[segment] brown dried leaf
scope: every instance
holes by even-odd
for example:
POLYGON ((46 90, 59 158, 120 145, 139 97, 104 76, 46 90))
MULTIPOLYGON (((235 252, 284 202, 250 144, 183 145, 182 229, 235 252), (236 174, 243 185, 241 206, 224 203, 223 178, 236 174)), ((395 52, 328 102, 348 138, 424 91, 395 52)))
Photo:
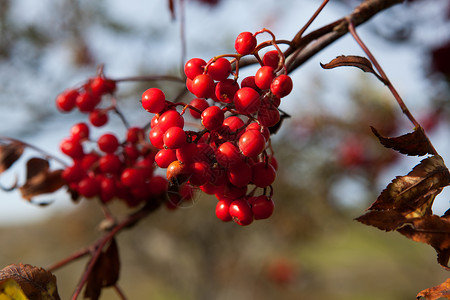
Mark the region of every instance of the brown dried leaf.
POLYGON ((408 238, 418 242, 429 244, 435 249, 438 255, 438 262, 448 270, 449 255, 450 251, 450 216, 444 216, 440 217, 435 215, 430 215, 418 218, 410 219, 408 224, 396 230, 408 238))
POLYGON ((330 69, 338 67, 347 66, 357 67, 358 68, 365 72, 368 72, 374 74, 378 79, 384 83, 386 83, 384 79, 381 77, 376 72, 373 68, 372 64, 367 58, 359 56, 348 56, 342 55, 337 57, 331 61, 329 63, 325 64, 320 63, 321 67, 325 69, 330 69))
POLYGON ((117 244, 114 238, 106 249, 102 252, 98 258, 97 262, 96 262, 92 271, 89 275, 84 297, 95 300, 99 299, 101 293, 101 289, 105 287, 114 286, 119 278, 120 266, 120 262, 117 244))
POLYGON ((387 231, 391 231, 396 229, 403 225, 407 220, 400 212, 394 210, 382 211, 373 210, 368 212, 360 217, 356 218, 356 220, 366 225, 374 226, 381 230, 387 231))
POLYGON ((49 171, 49 165, 48 161, 40 158, 31 158, 27 163, 27 172, 26 181, 24 185, 19 188, 23 198, 31 202, 31 198, 38 195, 53 192, 65 185, 65 181, 61 178, 62 170, 49 171))
POLYGON ((60 298, 57 290, 56 277, 50 272, 42 268, 35 267, 27 264, 26 265, 20 264, 18 265, 12 264, 0 270, 0 281, 8 279, 14 279, 20 286, 24 293, 29 299, 42 300, 60 300, 60 298))
POLYGON ((410 133, 397 137, 390 138, 384 137, 379 134, 375 128, 371 127, 372 131, 377 137, 380 141, 383 146, 393 149, 403 154, 414 156, 422 156, 428 154, 433 154, 434 150, 428 138, 425 134, 423 128, 420 127, 415 129, 414 132, 410 133))
POLYGON ((417 295, 417 299, 421 299, 419 298, 424 297, 428 300, 435 300, 441 298, 445 298, 443 297, 450 299, 450 278, 444 282, 437 286, 435 286, 431 288, 426 289, 422 291, 417 295))
POLYGON ((23 153, 25 148, 23 144, 18 142, 10 142, 12 143, 4 144, 0 144, 0 173, 4 172, 5 171, 15 162, 20 158, 23 153))
MULTIPOLYGON (((381 194, 378 198, 369 208, 369 210, 397 210, 405 215, 414 212, 418 212, 418 215, 431 214, 431 206, 436 195, 440 193, 443 187, 449 185, 450 181, 450 174, 441 157, 437 155, 422 160, 421 163, 414 167, 412 171, 405 176, 400 176, 393 180, 381 194)), ((418 217, 416 215, 411 217, 418 217)))

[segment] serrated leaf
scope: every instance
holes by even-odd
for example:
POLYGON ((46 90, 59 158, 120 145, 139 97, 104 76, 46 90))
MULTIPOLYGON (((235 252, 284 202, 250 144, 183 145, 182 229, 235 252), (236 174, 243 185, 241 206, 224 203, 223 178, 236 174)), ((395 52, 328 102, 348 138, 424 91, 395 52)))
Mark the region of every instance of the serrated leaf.
POLYGON ((369 208, 369 210, 399 210, 405 215, 420 209, 420 211, 431 212, 428 208, 432 205, 435 196, 440 193, 443 187, 449 185, 450 181, 450 174, 441 157, 437 155, 422 160, 411 172, 404 176, 400 176, 393 180, 369 208))
POLYGON ((23 144, 18 142, 11 142, 7 144, 0 144, 0 174, 8 169, 20 158, 23 153, 25 148, 23 144))
POLYGON ((19 285, 23 292, 29 299, 38 300, 60 300, 60 298, 57 290, 56 277, 50 272, 42 268, 35 267, 27 264, 26 265, 20 264, 19 265, 13 264, 0 270, 0 281, 11 279, 15 280, 19 285))
POLYGON ((435 300, 441 298, 445 298, 443 297, 450 299, 450 278, 444 282, 437 286, 435 286, 431 288, 426 289, 417 294, 417 299, 421 299, 419 298, 424 297, 428 300, 435 300))
POLYGON ((92 300, 96 300, 100 297, 102 288, 112 286, 116 284, 119 278, 120 266, 120 261, 117 244, 115 240, 116 239, 112 239, 109 245, 99 256, 97 261, 94 266, 92 271, 89 275, 84 296, 92 300))
POLYGON ((0 300, 29 300, 29 298, 25 295, 20 286, 15 280, 10 278, 11 279, 7 279, 0 281, 0 300))
POLYGON ((27 163, 27 170, 26 181, 24 185, 19 188, 23 198, 31 202, 32 197, 39 195, 53 192, 57 190, 66 184, 61 176, 62 170, 49 171, 49 164, 47 160, 39 158, 31 158, 27 163))
POLYGON ((406 225, 396 230, 408 238, 418 242, 429 244, 435 249, 438 255, 438 262, 445 268, 450 270, 448 266, 450 249, 450 217, 446 216, 427 215, 419 218, 410 219, 406 225))
POLYGON ((384 83, 386 83, 384 79, 378 75, 378 74, 373 68, 372 64, 367 58, 359 56, 348 56, 342 55, 337 57, 331 61, 329 63, 325 64, 320 63, 321 67, 325 69, 334 69, 332 68, 347 66, 356 67, 362 70, 362 71, 371 73, 375 75, 378 79, 384 83))
POLYGON ((393 149, 403 154, 414 156, 422 156, 428 154, 434 154, 434 150, 428 138, 425 134, 423 128, 420 127, 415 129, 414 132, 410 133, 397 137, 390 138, 381 136, 375 128, 371 127, 372 131, 377 137, 382 145, 388 148, 393 149))

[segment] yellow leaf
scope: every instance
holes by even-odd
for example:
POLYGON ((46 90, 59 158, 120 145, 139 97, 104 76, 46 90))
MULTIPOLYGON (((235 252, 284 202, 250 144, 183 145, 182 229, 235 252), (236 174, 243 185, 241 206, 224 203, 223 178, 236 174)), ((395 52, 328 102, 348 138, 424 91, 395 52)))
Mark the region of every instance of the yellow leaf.
POLYGON ((23 292, 19 284, 13 279, 7 279, 0 282, 0 300, 29 300, 23 292))

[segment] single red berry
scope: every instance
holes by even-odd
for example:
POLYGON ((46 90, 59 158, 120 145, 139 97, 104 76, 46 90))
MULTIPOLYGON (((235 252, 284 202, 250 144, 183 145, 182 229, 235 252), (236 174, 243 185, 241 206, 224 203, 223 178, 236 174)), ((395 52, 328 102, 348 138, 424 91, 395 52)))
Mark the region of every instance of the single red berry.
POLYGON ((168 180, 171 184, 179 185, 183 183, 188 179, 190 174, 189 173, 187 169, 187 165, 184 164, 176 160, 175 160, 167 167, 166 176, 168 180))
POLYGON ((102 109, 94 109, 89 115, 89 120, 92 125, 96 127, 100 127, 104 125, 108 122, 108 115, 106 111, 102 109))
POLYGON ((173 162, 177 160, 176 154, 175 150, 171 149, 162 149, 158 151, 155 157, 155 161, 157 165, 161 168, 166 168, 173 162))
POLYGON ((275 73, 273 68, 269 66, 261 66, 257 71, 255 75, 255 83, 261 90, 265 90, 271 88, 271 84, 275 77, 275 73))
POLYGON ((215 152, 216 159, 219 164, 224 167, 227 168, 237 163, 242 160, 243 160, 243 158, 239 151, 238 147, 236 147, 233 143, 229 142, 225 142, 218 147, 215 152))
POLYGON ((188 168, 190 174, 189 179, 189 183, 193 185, 194 186, 199 186, 204 184, 209 181, 211 177, 210 166, 210 165, 203 161, 198 161, 190 164, 188 168))
POLYGON ((84 91, 84 92, 79 93, 79 94, 76 99, 76 105, 81 112, 87 113, 93 111, 95 107, 99 104, 100 100, 101 99, 97 96, 89 92, 84 91))
POLYGON ((188 164, 195 161, 196 157, 198 154, 197 149, 197 145, 193 143, 186 143, 181 147, 177 149, 176 150, 176 159, 183 163, 188 164))
POLYGON ((221 127, 219 134, 229 141, 233 141, 237 139, 241 136, 244 131, 242 130, 244 125, 246 124, 244 122, 240 117, 236 116, 231 116, 227 118, 223 121, 222 129, 221 127))
POLYGON ((134 144, 141 140, 143 140, 144 136, 144 130, 140 127, 132 127, 127 130, 126 139, 126 141, 129 143, 134 144))
POLYGON ((170 149, 177 149, 181 147, 185 144, 186 144, 186 134, 184 130, 182 128, 178 127, 170 127, 164 134, 163 141, 165 146, 170 149))
POLYGON ((81 161, 81 165, 84 170, 86 170, 86 171, 95 169, 100 158, 100 157, 96 152, 92 151, 92 152, 87 154, 82 157, 81 161))
POLYGON ((117 149, 119 145, 119 141, 115 135, 110 133, 105 133, 107 134, 103 134, 98 140, 97 143, 100 150, 106 153, 114 153, 117 149))
POLYGON ((243 199, 239 199, 234 201, 230 204, 229 211, 229 212, 234 222, 235 222, 240 225, 245 226, 251 224, 253 221, 253 215, 252 210, 247 200, 243 199))
POLYGON ((122 162, 120 158, 117 155, 113 154, 106 154, 106 155, 100 158, 99 160, 99 164, 100 170, 104 173, 109 173, 113 174, 118 173, 121 171, 122 167, 122 162))
POLYGON ((215 95, 218 101, 226 103, 232 103, 235 94, 239 89, 239 85, 235 80, 231 79, 226 79, 219 82, 218 82, 215 88, 215 95))
POLYGON ((189 60, 188 60, 185 65, 184 67, 184 71, 187 78, 192 80, 198 75, 203 74, 206 63, 203 59, 197 58, 193 58, 189 60))
POLYGON ((194 157, 195 162, 196 161, 204 161, 210 164, 215 160, 215 154, 214 150, 210 145, 203 142, 199 142, 196 146, 197 148, 197 152, 194 157))
POLYGON ((76 104, 76 100, 79 94, 78 90, 74 89, 68 89, 57 96, 56 101, 56 107, 62 112, 69 112, 74 108, 76 104))
POLYGON ((193 79, 191 88, 194 95, 199 98, 208 98, 212 96, 214 92, 215 88, 215 85, 213 80, 210 75, 206 74, 202 74, 198 75, 193 79))
POLYGON ((149 179, 149 184, 148 186, 150 191, 152 195, 158 196, 167 193, 168 189, 168 183, 167 179, 162 176, 158 175, 154 176, 149 179))
POLYGON ((117 190, 116 179, 111 177, 103 177, 100 181, 100 198, 103 203, 107 203, 111 201, 116 195, 117 194, 117 190))
POLYGON ((270 137, 270 133, 269 129, 265 126, 262 126, 256 122, 251 122, 245 129, 246 131, 251 130, 256 130, 262 133, 267 142, 268 141, 270 137))
POLYGON ((224 119, 224 113, 219 106, 210 106, 203 111, 201 115, 201 121, 203 126, 207 129, 213 131, 218 129, 222 126, 224 119))
POLYGON ((235 199, 242 198, 247 194, 248 186, 244 186, 238 187, 230 183, 229 183, 225 185, 223 192, 224 197, 232 199, 235 199))
POLYGON ((277 69, 278 65, 280 60, 278 51, 276 50, 272 50, 267 52, 266 52, 263 57, 263 65, 272 67, 273 69, 277 69))
POLYGON ((71 137, 75 140, 83 141, 84 140, 89 139, 89 133, 90 131, 88 126, 86 123, 80 122, 82 123, 78 123, 72 126, 70 130, 71 137))
POLYGON ((260 104, 259 97, 260 97, 259 93, 255 90, 251 88, 247 87, 242 87, 244 88, 239 89, 236 93, 233 100, 235 105, 236 110, 244 114, 251 114, 256 112, 259 108, 260 104))
POLYGON ((238 187, 243 187, 248 185, 252 178, 252 169, 245 161, 241 161, 227 169, 227 176, 230 183, 238 187))
POLYGON ((109 93, 113 93, 116 89, 116 82, 110 79, 105 78, 101 76, 98 76, 89 81, 89 85, 91 92, 96 95, 101 95, 109 93))
POLYGON ((270 89, 273 94, 280 98, 282 98, 286 96, 292 91, 293 85, 292 79, 287 75, 282 74, 275 78, 272 82, 270 86, 270 89))
POLYGON ((166 104, 165 101, 166 100, 165 95, 160 89, 156 88, 150 88, 145 91, 142 95, 141 101, 143 108, 147 111, 151 113, 159 113, 164 109, 166 104))
POLYGON ((140 169, 136 168, 125 168, 122 172, 120 178, 121 183, 125 186, 131 188, 139 186, 144 184, 144 177, 142 176, 142 172, 140 169))
POLYGON ((184 118, 175 110, 168 110, 161 114, 161 115, 158 120, 157 126, 164 132, 171 127, 178 127, 183 128, 184 126, 184 118))
POLYGON ((265 147, 266 141, 263 135, 260 131, 254 130, 246 130, 241 136, 239 140, 239 148, 243 155, 247 156, 248 157, 255 157, 261 153, 264 149, 265 147))
POLYGON ((263 188, 268 186, 272 184, 274 181, 276 176, 276 172, 274 168, 271 164, 264 162, 258 162, 252 166, 252 183, 259 187, 263 188))
POLYGON ((252 53, 257 45, 257 41, 255 36, 250 32, 241 32, 237 37, 235 41, 235 48, 238 54, 245 55, 252 53))
POLYGON ((211 76, 213 80, 217 81, 221 81, 224 80, 230 75, 231 71, 231 64, 229 60, 225 58, 221 57, 216 60, 209 65, 208 68, 207 74, 211 76))
POLYGON ((266 104, 261 105, 260 109, 259 109, 257 118, 260 124, 266 127, 271 127, 277 124, 280 120, 280 115, 278 110, 276 107, 269 103, 264 103, 266 104))
POLYGON ((88 176, 83 179, 78 183, 78 187, 77 190, 79 194, 87 198, 90 198, 96 196, 100 193, 100 185, 98 181, 95 177, 91 176, 88 176))
POLYGON ((132 163, 136 161, 139 157, 141 154, 141 152, 136 147, 136 145, 130 144, 126 144, 123 148, 123 153, 127 163, 132 163))
POLYGON ((245 87, 249 87, 257 91, 258 92, 260 92, 260 90, 258 86, 256 85, 255 80, 255 76, 248 76, 243 79, 242 78, 241 84, 241 88, 245 87))
POLYGON ((152 128, 149 133, 149 139, 151 144, 155 147, 159 149, 161 149, 164 147, 164 143, 163 139, 164 137, 164 133, 159 126, 156 126, 152 128))
POLYGON ((269 218, 272 214, 274 210, 274 203, 272 199, 264 195, 263 195, 255 197, 251 197, 248 201, 252 208, 253 215, 255 220, 264 219, 265 219, 269 218))
POLYGON ((70 183, 73 182, 78 182, 86 176, 86 172, 81 166, 79 163, 75 163, 74 165, 66 167, 62 173, 61 176, 65 181, 70 183))
POLYGON ((191 106, 195 108, 200 111, 202 111, 200 112, 196 111, 196 110, 189 108, 189 111, 192 117, 196 118, 194 119, 199 119, 201 118, 201 112, 202 112, 207 108, 209 107, 209 106, 208 102, 204 99, 200 98, 195 98, 188 104, 191 106))
POLYGON ((65 154, 74 159, 78 159, 83 157, 84 155, 84 151, 82 146, 79 140, 77 139, 70 138, 66 138, 65 140, 64 138, 60 144, 60 150, 65 154))
POLYGON ((215 211, 217 218, 225 222, 231 221, 232 219, 231 214, 230 216, 229 208, 232 201, 233 200, 221 200, 217 203, 215 211))

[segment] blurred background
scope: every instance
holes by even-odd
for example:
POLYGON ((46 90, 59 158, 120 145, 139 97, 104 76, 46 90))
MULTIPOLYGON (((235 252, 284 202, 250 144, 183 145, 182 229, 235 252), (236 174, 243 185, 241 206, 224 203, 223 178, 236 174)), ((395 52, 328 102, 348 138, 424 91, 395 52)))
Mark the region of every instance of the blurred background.
MULTIPOLYGON (((396 233, 386 233, 354 222, 395 176, 407 174, 421 159, 414 157, 402 157, 380 145, 368 126, 374 126, 383 136, 397 136, 413 130, 388 91, 374 76, 349 68, 322 70, 319 63, 326 63, 339 55, 363 55, 357 44, 348 35, 315 56, 292 74, 294 90, 279 107, 291 115, 272 139, 279 167, 274 188, 275 213, 269 220, 255 222, 247 227, 222 222, 215 217, 215 198, 198 193, 192 203, 173 211, 161 209, 134 227, 118 236, 122 264, 119 285, 131 299, 413 299, 419 291, 443 282, 449 275, 436 263, 436 255, 431 247, 411 241, 396 233)), ((183 15, 179 1, 175 1, 175 18, 171 17, 168 1, 64 1, 0 0, 0 136, 13 137, 41 147, 53 155, 66 159, 58 150, 59 141, 68 135, 72 124, 87 120, 87 116, 77 112, 61 115, 53 104, 58 93, 95 75, 97 66, 104 63, 105 75, 114 79, 140 75, 179 75, 182 58, 181 27, 186 33, 186 58, 199 57, 207 60, 216 55, 234 52, 234 39, 241 32, 268 28, 280 39, 291 39, 320 5, 320 1, 281 1, 195 0, 185 1, 184 27, 180 23, 183 15)), ((450 34, 450 1, 431 1, 406 1, 384 12, 358 28, 358 32, 377 58, 415 117, 420 121, 445 161, 450 161, 449 122, 450 34)), ((30 204, 14 192, 0 192, 0 267, 16 262, 45 267, 92 243, 100 234, 97 228, 102 220, 102 212, 97 202, 84 200, 76 204, 62 191, 44 198, 52 205, 41 207, 30 204)), ((183 87, 176 83, 123 83, 118 86, 119 107, 133 125, 142 126, 153 117, 140 108, 139 98, 148 87, 161 87, 170 99, 183 87)), ((55 271, 62 300, 70 297, 84 269, 85 259, 55 271)), ((311 30, 349 14, 361 1, 331 1, 313 24, 311 30)), ((23 181, 25 159, 37 154, 28 150, 22 159, 0 177, 1 187, 9 187, 17 177, 23 181)), ((98 136, 106 130, 123 134, 125 130, 119 119, 112 116, 106 128, 94 130, 93 135, 98 136)), ((437 199, 432 211, 441 215, 448 209, 448 194, 445 190, 437 199)), ((112 210, 121 217, 128 212, 122 204, 115 203, 112 210)), ((118 299, 113 291, 105 290, 101 299, 118 299)), ((255 72, 254 66, 240 70, 249 75, 255 72)))

